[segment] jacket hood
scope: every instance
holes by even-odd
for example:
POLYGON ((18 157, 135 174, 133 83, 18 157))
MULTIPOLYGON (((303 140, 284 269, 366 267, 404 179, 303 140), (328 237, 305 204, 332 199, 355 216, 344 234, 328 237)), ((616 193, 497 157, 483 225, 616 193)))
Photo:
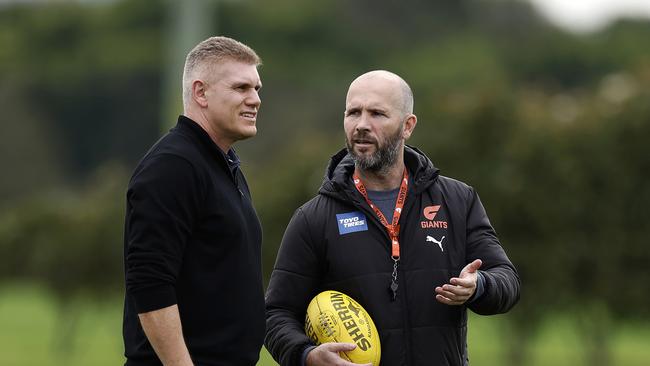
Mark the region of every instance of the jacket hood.
MULTIPOLYGON (((330 158, 323 182, 319 190, 319 194, 333 195, 337 195, 346 191, 350 192, 356 189, 352 183, 351 177, 354 171, 355 166, 352 156, 348 153, 347 149, 344 148, 330 158)), ((413 182, 412 189, 417 193, 421 192, 435 182, 439 174, 439 169, 435 167, 429 158, 422 152, 418 149, 409 145, 405 145, 404 152, 404 161, 412 181, 413 182)))

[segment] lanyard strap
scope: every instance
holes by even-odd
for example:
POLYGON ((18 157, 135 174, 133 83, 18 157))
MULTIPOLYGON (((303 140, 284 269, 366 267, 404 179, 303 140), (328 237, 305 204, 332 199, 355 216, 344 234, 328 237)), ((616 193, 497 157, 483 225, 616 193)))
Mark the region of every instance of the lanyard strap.
POLYGON ((398 224, 405 201, 408 190, 408 174, 406 168, 404 168, 403 178, 401 183, 391 224, 388 223, 385 217, 379 208, 375 206, 369 198, 365 187, 355 170, 353 177, 355 185, 357 189, 365 199, 368 204, 374 211, 380 221, 387 231, 392 241, 392 257, 396 262, 400 257, 399 233, 400 229, 398 224))

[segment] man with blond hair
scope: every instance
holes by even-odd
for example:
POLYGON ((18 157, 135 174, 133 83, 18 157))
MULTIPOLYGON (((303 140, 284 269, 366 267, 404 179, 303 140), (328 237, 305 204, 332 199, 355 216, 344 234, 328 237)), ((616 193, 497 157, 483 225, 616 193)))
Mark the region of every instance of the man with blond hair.
POLYGON ((184 111, 176 125, 151 148, 136 168, 128 185, 124 246, 126 289, 123 328, 126 366, 163 365, 169 366, 206 365, 255 365, 258 359, 265 328, 263 289, 261 271, 261 227, 252 203, 248 185, 239 167, 240 161, 232 147, 235 142, 255 136, 257 115, 261 102, 258 92, 262 85, 257 70, 262 61, 250 47, 226 37, 212 37, 200 43, 187 54, 182 82, 184 111))

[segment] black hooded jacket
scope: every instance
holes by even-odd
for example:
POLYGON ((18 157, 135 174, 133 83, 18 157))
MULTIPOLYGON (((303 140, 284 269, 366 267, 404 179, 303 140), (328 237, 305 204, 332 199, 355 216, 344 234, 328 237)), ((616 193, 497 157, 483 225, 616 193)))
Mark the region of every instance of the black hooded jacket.
POLYGON ((299 365, 303 349, 312 343, 304 333, 304 319, 308 302, 322 290, 337 290, 351 296, 367 310, 373 319, 381 337, 381 365, 466 365, 468 361, 466 342, 467 326, 466 307, 479 314, 489 315, 507 312, 519 300, 520 282, 517 272, 502 248, 474 189, 466 184, 440 175, 429 159, 419 150, 406 146, 404 154, 405 163, 412 181, 400 219, 401 256, 398 274, 399 288, 396 301, 392 301, 389 290, 393 266, 388 233, 350 180, 355 164, 344 149, 333 157, 318 195, 296 211, 286 230, 266 294, 267 322, 266 347, 281 365, 299 365), (446 283, 474 259, 481 259, 483 264, 480 270, 485 280, 484 293, 463 306, 450 306, 437 302, 433 289, 446 283), (365 220, 365 226, 346 227, 339 219, 352 216, 365 220))

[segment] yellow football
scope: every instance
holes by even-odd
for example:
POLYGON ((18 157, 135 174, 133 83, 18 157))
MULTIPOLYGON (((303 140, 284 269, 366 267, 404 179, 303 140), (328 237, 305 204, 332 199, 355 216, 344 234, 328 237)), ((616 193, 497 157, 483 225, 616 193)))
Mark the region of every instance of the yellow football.
POLYGON ((353 343, 357 346, 354 350, 340 353, 341 357, 353 363, 371 363, 375 366, 379 365, 381 353, 380 339, 373 321, 364 308, 353 299, 340 292, 329 290, 320 293, 313 298, 308 306, 305 321, 305 333, 317 344, 333 342, 353 343))

